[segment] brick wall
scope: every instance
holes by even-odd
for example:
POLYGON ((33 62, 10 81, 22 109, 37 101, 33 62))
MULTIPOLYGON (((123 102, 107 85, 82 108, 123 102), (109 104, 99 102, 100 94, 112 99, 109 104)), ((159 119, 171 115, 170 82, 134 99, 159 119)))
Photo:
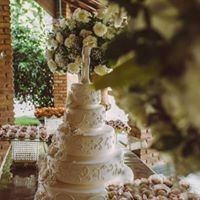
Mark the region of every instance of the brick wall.
POLYGON ((67 84, 66 75, 64 75, 54 74, 54 86, 53 90, 54 102, 54 106, 57 107, 63 107, 65 104, 66 98, 67 84))
POLYGON ((14 93, 13 78, 12 57, 11 37, 10 22, 10 15, 9 0, 0 0, 0 125, 2 124, 11 123, 11 125, 14 121, 13 103, 14 93))
MULTIPOLYGON (((67 94, 69 91, 73 82, 77 82, 77 77, 73 75, 67 74, 68 75, 64 75, 56 74, 55 72, 54 77, 54 85, 53 90, 54 102, 54 106, 57 107, 65 107, 66 100, 67 96, 67 94)), ((72 14, 71 13, 68 6, 66 2, 62 2, 62 13, 63 17, 68 17, 72 14)), ((57 0, 56 3, 56 15, 59 19, 59 5, 57 0)))
POLYGON ((73 83, 77 82, 78 80, 77 76, 67 73, 67 75, 64 75, 54 74, 54 87, 53 91, 54 101, 54 106, 57 107, 65 107, 66 100, 68 92, 70 91, 71 85, 73 83))

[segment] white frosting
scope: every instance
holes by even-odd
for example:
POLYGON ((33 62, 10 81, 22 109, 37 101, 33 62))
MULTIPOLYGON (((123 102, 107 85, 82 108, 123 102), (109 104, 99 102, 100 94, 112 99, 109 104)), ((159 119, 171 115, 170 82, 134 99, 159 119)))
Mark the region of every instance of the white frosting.
POLYGON ((98 188, 90 186, 91 187, 84 187, 76 185, 64 184, 60 182, 56 182, 58 183, 52 186, 46 185, 46 191, 47 189, 52 200, 107 200, 107 194, 105 188, 98 188))
POLYGON ((96 184, 98 185, 113 179, 120 175, 124 174, 124 169, 123 158, 121 154, 121 152, 117 152, 117 154, 112 156, 113 157, 106 157, 106 159, 98 161, 100 160, 98 159, 90 161, 74 161, 73 157, 68 157, 70 158, 66 161, 57 161, 56 163, 52 162, 50 162, 51 169, 55 172, 56 172, 56 176, 58 180, 64 183, 77 184, 81 184, 85 185, 90 184, 96 184))
POLYGON ((77 83, 72 85, 72 94, 71 99, 73 106, 78 107, 84 107, 96 105, 100 105, 99 104, 101 100, 100 95, 100 91, 96 91, 91 85, 92 84, 81 84, 77 83))
POLYGON ((90 129, 98 128, 104 125, 105 123, 105 110, 103 106, 98 105, 93 108, 81 108, 83 109, 78 108, 70 107, 67 113, 66 119, 69 124, 69 126, 73 129, 87 130, 90 129))
POLYGON ((99 105, 100 101, 99 91, 97 92, 88 84, 73 84, 72 87, 71 101, 68 105, 68 109, 64 123, 59 127, 56 139, 51 145, 48 152, 47 165, 43 167, 39 175, 39 185, 43 185, 47 194, 41 194, 40 186, 34 200, 44 200, 40 197, 43 196, 49 200, 106 200, 107 196, 105 188, 108 184, 131 182, 133 179, 133 175, 131 169, 124 165, 122 152, 116 145, 116 135, 113 128, 105 124, 105 111, 103 107, 99 105))
POLYGON ((64 136, 64 135, 61 136, 62 146, 64 149, 60 148, 60 152, 61 151, 67 152, 67 155, 70 155, 82 157, 101 157, 103 156, 112 154, 115 150, 116 144, 116 135, 112 127, 106 125, 102 128, 101 128, 94 130, 89 131, 85 133, 86 135, 69 135, 64 136))

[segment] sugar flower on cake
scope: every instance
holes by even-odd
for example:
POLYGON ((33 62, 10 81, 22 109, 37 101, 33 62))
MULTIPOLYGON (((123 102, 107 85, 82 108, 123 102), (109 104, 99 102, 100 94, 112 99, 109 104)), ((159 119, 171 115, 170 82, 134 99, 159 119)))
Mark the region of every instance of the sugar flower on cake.
POLYGON ((99 65, 94 68, 94 72, 98 75, 102 76, 109 73, 110 71, 111 73, 111 69, 108 68, 104 65, 99 65))
POLYGON ((64 45, 69 48, 74 47, 72 46, 76 45, 76 35, 74 34, 70 34, 68 38, 65 39, 64 45))
POLYGON ((86 23, 88 23, 89 22, 92 15, 87 11, 80 8, 77 8, 74 12, 72 16, 73 19, 79 22, 86 23))
POLYGON ((93 36, 90 35, 86 37, 83 41, 83 46, 88 46, 92 48, 98 47, 97 46, 97 38, 93 36))
POLYGON ((102 37, 106 34, 107 30, 107 27, 102 23, 98 22, 94 25, 93 30, 94 32, 97 36, 102 37))

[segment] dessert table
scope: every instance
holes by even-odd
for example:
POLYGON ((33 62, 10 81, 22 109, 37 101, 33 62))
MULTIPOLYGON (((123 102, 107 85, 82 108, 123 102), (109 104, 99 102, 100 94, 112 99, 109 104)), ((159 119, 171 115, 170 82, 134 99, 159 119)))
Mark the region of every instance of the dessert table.
POLYGON ((141 140, 137 138, 133 137, 130 137, 128 138, 127 134, 119 134, 121 133, 117 134, 118 145, 123 149, 124 153, 124 160, 125 164, 129 166, 132 170, 134 174, 134 179, 147 178, 151 175, 155 174, 155 172, 149 167, 134 153, 132 151, 136 150, 141 149, 147 148, 148 146, 145 140, 141 140))
POLYGON ((139 139, 135 137, 131 136, 126 135, 128 134, 122 134, 124 133, 120 134, 121 133, 117 134, 117 139, 119 144, 123 147, 125 147, 131 151, 137 150, 140 149, 144 149, 148 148, 148 145, 145 139, 139 139))

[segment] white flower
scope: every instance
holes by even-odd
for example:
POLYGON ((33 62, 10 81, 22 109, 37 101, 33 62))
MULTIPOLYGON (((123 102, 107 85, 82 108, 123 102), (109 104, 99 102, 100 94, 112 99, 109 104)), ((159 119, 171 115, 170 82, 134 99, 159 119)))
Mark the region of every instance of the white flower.
POLYGON ((79 73, 80 69, 80 68, 79 64, 75 63, 71 63, 67 65, 68 72, 73 73, 77 73, 75 74, 79 73))
POLYGON ((75 60, 75 63, 79 65, 80 66, 81 66, 82 60, 83 59, 79 56, 77 56, 75 60))
POLYGON ((52 73, 53 72, 54 73, 55 72, 57 68, 57 64, 52 60, 54 59, 52 59, 47 62, 48 66, 52 73))
POLYGON ((107 32, 104 36, 106 38, 110 40, 111 39, 115 37, 115 29, 114 28, 108 27, 107 32))
POLYGON ((101 20, 105 18, 106 14, 106 9, 104 8, 102 8, 98 10, 97 13, 96 17, 99 19, 101 19, 101 20))
POLYGON ((65 63, 63 57, 60 53, 56 53, 55 56, 55 61, 58 66, 63 68, 65 65, 65 63))
POLYGON ((114 18, 114 27, 116 28, 120 28, 122 24, 124 19, 122 18, 120 17, 122 16, 117 16, 117 14, 114 18))
POLYGON ((106 34, 107 30, 107 26, 106 26, 103 24, 99 22, 98 22, 94 25, 93 30, 94 32, 97 36, 102 37, 106 34))
POLYGON ((58 46, 58 42, 53 38, 52 38, 48 41, 48 45, 50 46, 50 48, 56 49, 58 46))
POLYGON ((64 39, 62 34, 59 32, 57 32, 56 35, 56 41, 61 44, 62 44, 64 39))
POLYGON ((92 32, 85 29, 83 29, 81 30, 79 35, 83 37, 84 38, 92 34, 92 32))
POLYGON ((109 73, 110 71, 111 73, 111 69, 108 68, 104 65, 97 65, 99 66, 95 66, 94 71, 96 74, 102 76, 109 73))
POLYGON ((68 38, 65 39, 64 45, 69 48, 73 47, 76 43, 76 35, 72 34, 70 34, 68 38))
POLYGON ((59 20, 59 26, 64 29, 66 26, 66 22, 64 18, 63 18, 59 20))
POLYGON ((80 8, 77 8, 74 12, 72 16, 72 18, 79 22, 86 23, 88 23, 90 21, 91 13, 90 13, 87 11, 80 8))
POLYGON ((55 61, 59 66, 58 62, 59 64, 62 60, 62 56, 58 53, 56 53, 55 56, 55 61))
POLYGON ((53 58, 53 52, 47 49, 45 53, 45 56, 47 60, 49 60, 53 58))
POLYGON ((119 6, 115 4, 111 4, 105 9, 99 9, 97 14, 97 18, 101 19, 101 21, 102 19, 104 23, 110 22, 111 21, 112 23, 113 19, 113 16, 117 13, 119 13, 119 6))
POLYGON ((76 27, 76 22, 71 19, 71 20, 68 21, 67 25, 71 31, 72 30, 76 27))
POLYGON ((93 36, 90 35, 86 37, 83 41, 83 46, 88 46, 92 48, 95 47, 97 47, 97 38, 93 36))

